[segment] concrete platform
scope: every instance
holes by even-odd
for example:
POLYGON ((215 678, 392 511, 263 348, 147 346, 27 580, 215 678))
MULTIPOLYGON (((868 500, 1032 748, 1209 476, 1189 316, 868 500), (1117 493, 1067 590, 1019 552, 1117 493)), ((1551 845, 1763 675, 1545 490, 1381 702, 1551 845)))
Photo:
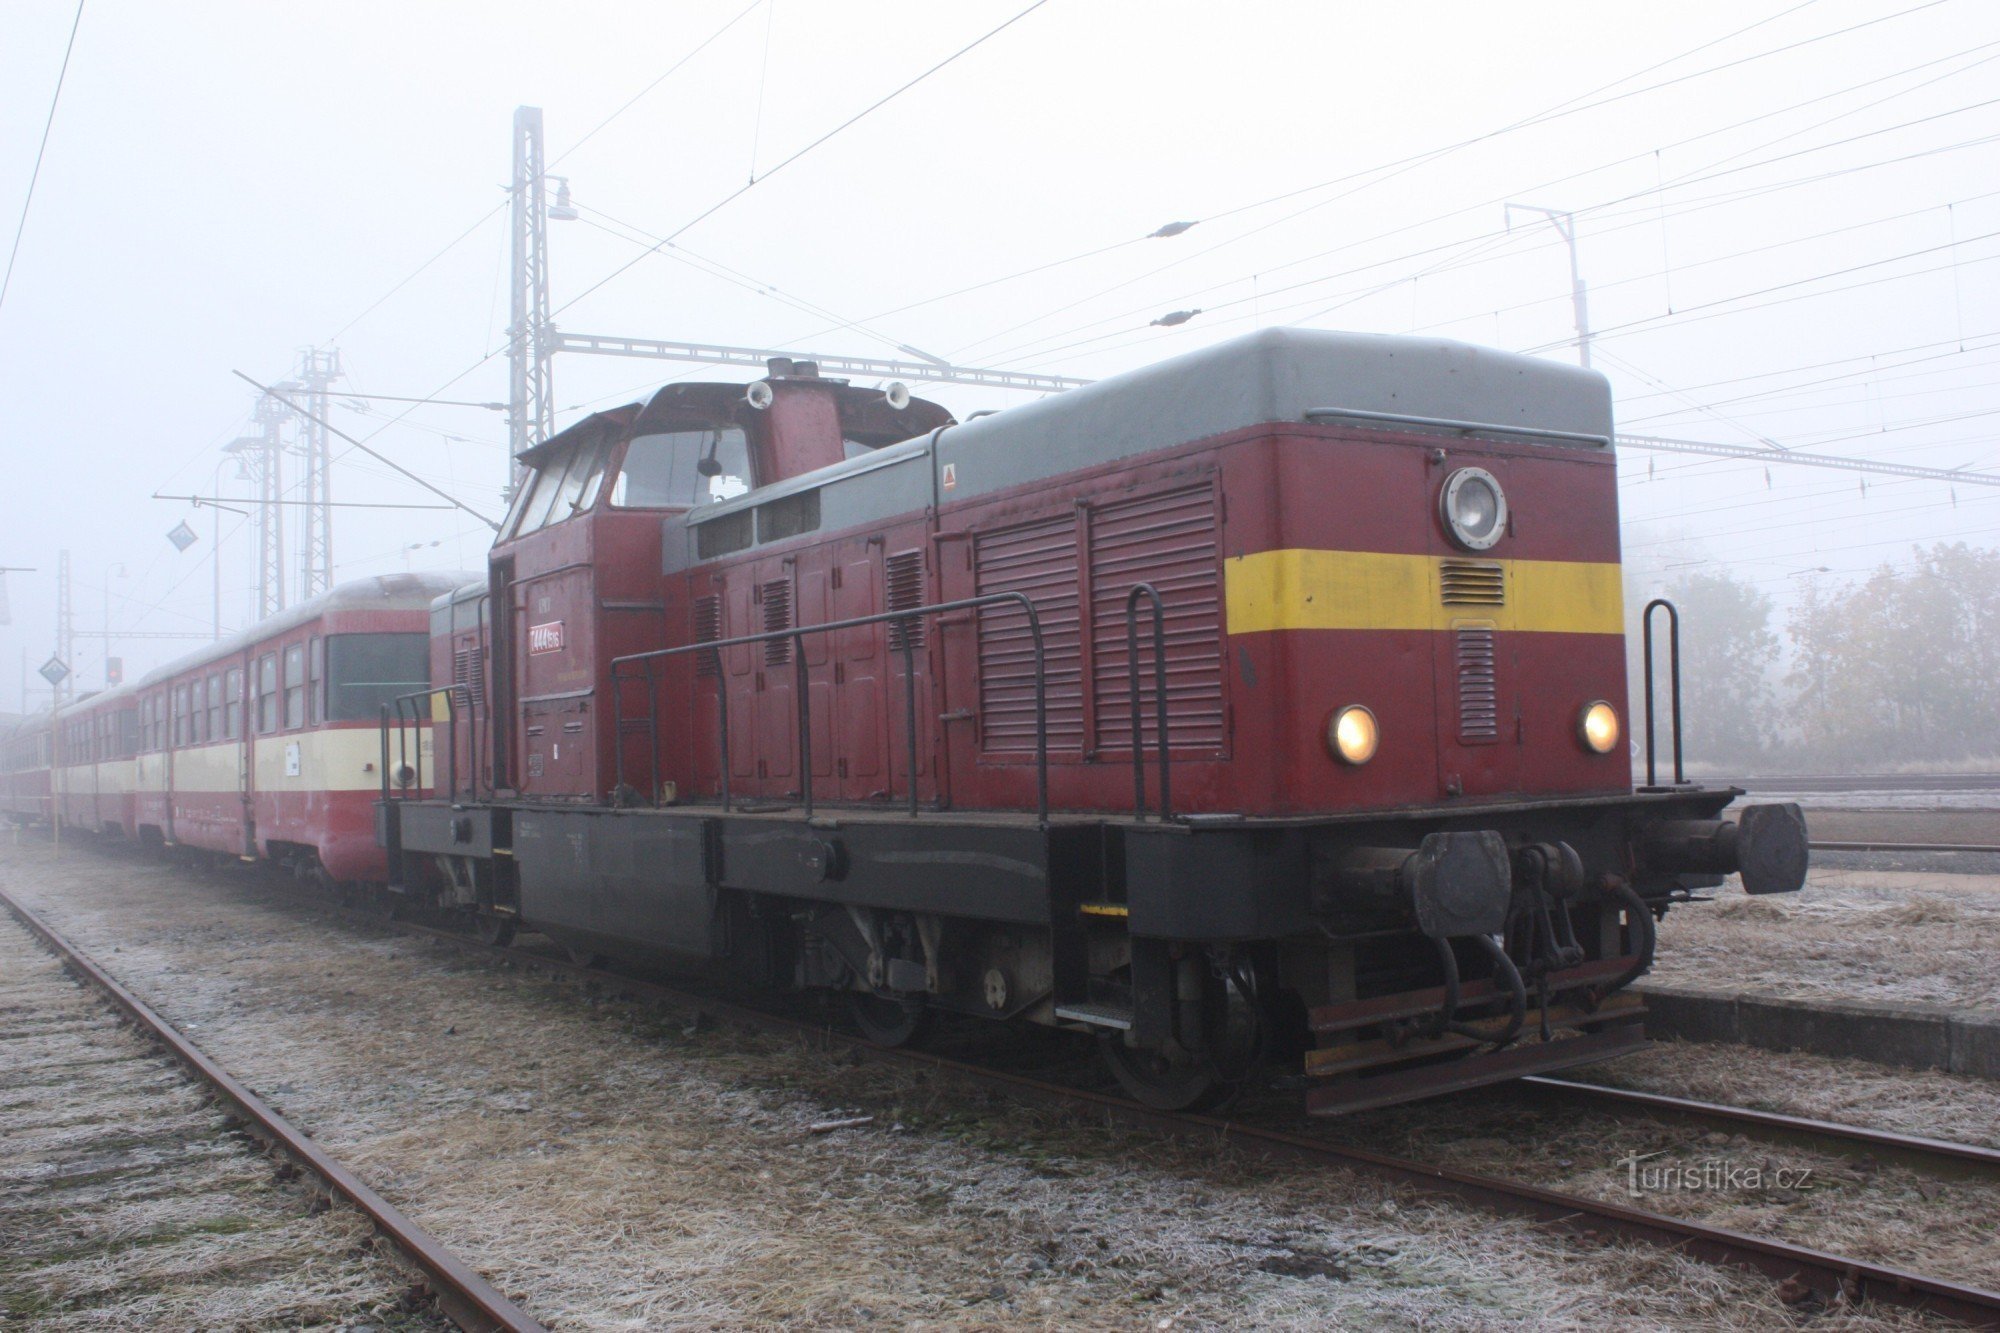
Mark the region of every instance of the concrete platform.
POLYGON ((1931 1069, 2000 1079, 2000 1013, 1914 1005, 1870 1004, 1831 1000, 1803 1001, 1680 987, 1640 986, 1647 1008, 1646 1030, 1650 1037, 1710 1042, 1732 1042, 1759 1048, 1865 1060, 1902 1068, 1931 1069))

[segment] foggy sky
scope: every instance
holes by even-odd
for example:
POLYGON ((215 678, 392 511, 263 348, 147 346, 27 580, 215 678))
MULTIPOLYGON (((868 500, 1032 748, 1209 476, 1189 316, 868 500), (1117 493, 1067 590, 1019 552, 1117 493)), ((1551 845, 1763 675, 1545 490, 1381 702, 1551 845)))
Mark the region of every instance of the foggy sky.
MULTIPOLYGON (((1627 431, 1991 469, 2000 314, 2000 9, 1977 0, 1859 3, 1202 4, 1055 0, 753 189, 557 318, 565 330, 888 357, 901 342, 961 363, 1101 376, 1270 324, 1432 334, 1573 360, 1568 251, 1548 222, 1520 213, 1506 232, 1501 200, 1575 211, 1596 350, 1627 431), (974 283, 1086 254, 1034 276, 903 309, 974 283), (1200 306, 1205 313, 1173 330, 1147 326, 1156 315, 1200 306), (1203 220, 1174 239, 1141 239, 1164 223, 1203 220)), ((229 372, 282 378, 308 345, 338 346, 352 391, 424 397, 504 398, 505 210, 356 323, 355 317, 504 198, 513 108, 544 107, 553 173, 570 178, 584 220, 549 224, 557 308, 623 262, 671 231, 1028 3, 766 2, 567 157, 583 135, 750 4, 163 5, 89 0, 0 330, 0 441, 13 485, 0 494, 0 564, 40 567, 9 579, 14 624, 0 628, 0 709, 16 706, 21 649, 36 666, 52 649, 56 550, 73 552, 78 629, 130 631, 209 631, 211 515, 149 496, 244 491, 218 447, 248 430, 253 393, 229 372), (202 539, 178 555, 163 535, 185 517, 202 539)), ((1638 581, 1705 559, 1727 563, 1783 602, 1802 583, 1907 559, 1911 542, 2000 540, 1998 489, 1859 475, 1629 452, 1623 458, 1627 561, 1638 581)), ((10 240, 74 10, 68 0, 12 0, 0 53, 0 219, 10 240)), ((505 425, 490 410, 429 406, 372 443, 479 509, 498 515, 505 425)), ((479 568, 486 531, 456 512, 337 510, 336 579, 405 568, 479 568)), ((554 363, 561 424, 679 377, 748 380, 747 371, 568 356, 554 363)), ((432 497, 337 444, 335 498, 424 504, 432 497)), ((245 625, 253 574, 247 530, 224 514, 224 630, 245 625)), ((129 676, 195 647, 193 640, 119 642, 129 676)), ((1019 395, 914 384, 961 415, 1019 395)), ((334 423, 364 438, 406 405, 382 403, 366 414, 337 405, 334 423)), ((81 689, 102 684, 97 640, 78 641, 81 689)))

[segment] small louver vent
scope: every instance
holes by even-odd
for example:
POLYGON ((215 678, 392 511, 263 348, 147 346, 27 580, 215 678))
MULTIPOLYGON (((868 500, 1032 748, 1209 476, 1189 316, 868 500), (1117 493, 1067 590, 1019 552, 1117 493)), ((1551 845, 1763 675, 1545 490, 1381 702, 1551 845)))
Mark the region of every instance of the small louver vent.
POLYGON ((1441 562, 1441 599, 1444 605, 1484 605, 1497 606, 1505 604, 1505 568, 1497 562, 1446 559, 1441 562))
MULTIPOLYGON (((692 606, 693 640, 699 643, 718 641, 721 637, 721 608, 719 595, 712 594, 698 597, 692 606)), ((720 675, 719 652, 712 649, 696 654, 696 675, 711 677, 720 675)))
POLYGON ((1494 743, 1499 739, 1495 636, 1492 627, 1458 628, 1455 634, 1459 719, 1458 739, 1462 745, 1494 743))
MULTIPOLYGON (((761 600, 763 611, 763 626, 765 633, 792 628, 792 601, 790 580, 781 579, 762 584, 761 600)), ((792 639, 778 638, 764 641, 764 658, 766 665, 780 665, 792 661, 792 639)))
POLYGON ((473 706, 482 706, 485 702, 484 677, 484 649, 479 647, 457 649, 454 654, 453 683, 465 691, 463 697, 473 706))
MULTIPOLYGON (((924 605, 923 580, 923 551, 911 550, 891 554, 886 561, 887 607, 889 611, 909 610, 924 605)), ((900 653, 903 649, 906 625, 911 649, 920 650, 924 647, 926 627, 921 617, 905 622, 889 622, 889 643, 892 651, 900 653)))

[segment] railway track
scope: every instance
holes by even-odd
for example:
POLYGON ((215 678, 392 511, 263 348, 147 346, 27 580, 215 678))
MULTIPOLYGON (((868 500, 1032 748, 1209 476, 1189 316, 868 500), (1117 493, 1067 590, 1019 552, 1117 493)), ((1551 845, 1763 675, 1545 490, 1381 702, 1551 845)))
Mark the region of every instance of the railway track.
POLYGON ((1877 853, 1935 853, 2000 854, 2000 845, 1985 844, 1929 843, 1869 840, 1865 841, 1814 841, 1809 844, 1814 851, 1877 853))
POLYGON ((1615 1111, 1642 1112, 1656 1118, 1718 1130, 1746 1133, 1767 1141, 1808 1149, 1893 1162, 1938 1175, 2000 1180, 2000 1149, 1893 1133, 1813 1119, 1557 1078, 1533 1076, 1518 1080, 1514 1087, 1528 1095, 1569 1103, 1585 1103, 1615 1111))
MULTIPOLYGON (((1116 1097, 914 1049, 873 1047, 851 1037, 860 1058, 922 1067, 1033 1104, 1074 1111, 1127 1128, 1182 1139, 1228 1144, 1278 1160, 1354 1170, 1393 1184, 1445 1196, 1492 1213, 1527 1218, 1589 1239, 1610 1237, 1672 1249, 1707 1262, 1756 1271, 1777 1281, 1801 1283, 1823 1302, 1878 1303, 1912 1309, 1977 1327, 2000 1328, 2000 1294, 1882 1264, 1495 1177, 1329 1142, 1309 1135, 1210 1116, 1159 1111, 1116 1097)), ((1824 1149, 1830 1144, 1959 1172, 2000 1173, 2000 1154, 1991 1150, 1644 1094, 1594 1089, 1560 1080, 1536 1080, 1552 1095, 1594 1096, 1653 1113, 1699 1117, 1824 1149)), ((394 928, 436 939, 468 953, 506 959, 667 1005, 692 1010, 753 1029, 823 1042, 829 1033, 824 1025, 606 969, 583 966, 544 954, 480 943, 453 930, 398 920, 394 928)))
POLYGON ((63 961, 68 970, 99 992, 140 1030, 155 1040, 197 1079, 237 1113, 253 1135, 285 1155, 363 1213, 413 1267, 422 1273, 442 1313, 466 1333, 544 1333, 544 1328, 489 1283, 222 1068, 87 955, 0 888, 0 905, 63 961))

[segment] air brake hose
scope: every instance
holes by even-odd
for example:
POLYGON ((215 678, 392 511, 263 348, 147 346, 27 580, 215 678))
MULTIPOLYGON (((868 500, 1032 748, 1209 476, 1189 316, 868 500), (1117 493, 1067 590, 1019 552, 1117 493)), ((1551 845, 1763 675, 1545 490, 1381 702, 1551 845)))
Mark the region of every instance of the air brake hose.
POLYGON ((1504 979, 1509 989, 1510 1023, 1504 1033, 1496 1037, 1468 1024, 1456 1021, 1461 991, 1460 973, 1450 939, 1442 938, 1435 939, 1445 980, 1445 997, 1429 1035, 1436 1037, 1448 1032, 1492 1044, 1496 1049, 1510 1043, 1518 1036, 1526 1015, 1526 987, 1519 970, 1503 948, 1486 935, 1469 936, 1493 959, 1496 978, 1504 979))
POLYGON ((1523 978, 1516 965, 1501 946, 1488 936, 1476 935, 1472 939, 1492 958, 1496 977, 1504 977, 1510 990, 1511 1022, 1503 1034, 1497 1037, 1487 1037, 1467 1025, 1451 1024, 1452 1031, 1490 1041, 1496 1049, 1507 1045, 1517 1038, 1525 1021, 1527 1004, 1526 988, 1523 978))
POLYGON ((1653 961, 1657 939, 1657 929, 1652 910, 1628 883, 1620 880, 1609 889, 1609 895, 1625 907, 1635 939, 1635 957, 1633 965, 1600 992, 1600 1000, 1626 987, 1650 969, 1653 961))

